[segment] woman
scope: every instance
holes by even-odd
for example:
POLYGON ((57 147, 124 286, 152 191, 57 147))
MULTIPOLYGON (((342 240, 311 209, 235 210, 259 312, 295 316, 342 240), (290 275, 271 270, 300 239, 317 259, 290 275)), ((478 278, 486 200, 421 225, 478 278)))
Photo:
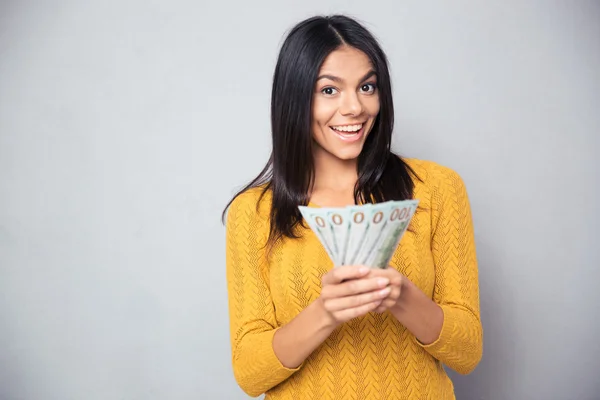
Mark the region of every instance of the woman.
POLYGON ((263 171, 228 204, 226 252, 233 370, 238 383, 251 397, 266 393, 266 399, 454 399, 454 389, 442 363, 464 375, 474 370, 482 354, 482 330, 479 311, 478 275, 470 208, 463 181, 455 172, 432 162, 402 158, 390 152, 393 122, 393 108, 390 79, 385 55, 372 35, 358 22, 343 16, 309 18, 293 28, 282 46, 275 71, 272 94, 272 156, 263 171), (331 207, 419 198, 418 208, 387 269, 374 270, 358 265, 334 267, 317 238, 303 222, 297 206, 331 207))

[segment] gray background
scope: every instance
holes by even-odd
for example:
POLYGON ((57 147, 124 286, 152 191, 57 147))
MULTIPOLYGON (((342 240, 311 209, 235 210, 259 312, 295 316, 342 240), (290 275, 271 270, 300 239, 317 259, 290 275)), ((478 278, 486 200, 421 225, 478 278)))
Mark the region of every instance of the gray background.
POLYGON ((274 63, 285 32, 296 22, 315 13, 345 12, 358 17, 379 37, 390 58, 397 111, 395 148, 404 155, 434 160, 457 170, 464 178, 471 198, 478 245, 482 315, 485 333, 484 358, 475 372, 466 377, 453 375, 459 399, 600 399, 599 286, 599 187, 600 82, 600 2, 587 1, 398 1, 372 2, 311 0, 299 5, 276 1, 250 2, 66 1, 42 2, 2 0, 0 8, 0 400, 225 399, 246 399, 231 373, 224 259, 224 229, 218 217, 230 195, 260 170, 269 153, 269 96, 274 63))

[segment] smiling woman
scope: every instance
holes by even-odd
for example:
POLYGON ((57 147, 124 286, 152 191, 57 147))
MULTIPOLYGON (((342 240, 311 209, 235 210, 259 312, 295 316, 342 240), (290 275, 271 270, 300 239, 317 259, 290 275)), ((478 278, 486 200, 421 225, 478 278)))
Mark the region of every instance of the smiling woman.
POLYGON ((268 163, 258 176, 237 194, 243 193, 252 188, 260 187, 272 194, 270 245, 282 237, 296 237, 295 228, 301 219, 297 206, 328 201, 338 202, 341 193, 344 203, 380 202, 391 199, 407 199, 412 197, 414 173, 406 161, 390 153, 394 115, 391 85, 386 56, 373 36, 361 25, 354 20, 344 16, 314 17, 301 22, 292 29, 282 45, 275 71, 271 96, 271 120, 273 149, 268 163), (348 125, 366 123, 359 135, 342 134, 331 135, 333 128, 342 125, 338 130, 349 130, 348 125), (328 174, 317 172, 327 166, 328 174))
POLYGON ((280 52, 274 76, 271 107, 273 153, 263 171, 228 203, 226 253, 233 371, 241 388, 254 397, 266 392, 266 399, 454 399, 453 385, 441 364, 445 364, 461 373, 469 373, 477 366, 482 354, 482 330, 479 313, 478 273, 469 201, 462 180, 454 171, 432 162, 399 157, 390 151, 394 114, 387 60, 375 38, 359 23, 345 16, 314 17, 297 24, 287 36, 280 52), (298 206, 340 206, 419 198, 419 207, 388 268, 379 271, 360 265, 346 265, 335 268, 315 235, 304 225, 298 206))
POLYGON ((317 89, 313 98, 312 117, 312 134, 316 145, 313 151, 316 163, 323 157, 333 156, 345 160, 352 160, 357 159, 374 124, 380 109, 377 87, 377 77, 369 58, 362 52, 349 46, 343 46, 328 55, 323 64, 316 85, 317 89))

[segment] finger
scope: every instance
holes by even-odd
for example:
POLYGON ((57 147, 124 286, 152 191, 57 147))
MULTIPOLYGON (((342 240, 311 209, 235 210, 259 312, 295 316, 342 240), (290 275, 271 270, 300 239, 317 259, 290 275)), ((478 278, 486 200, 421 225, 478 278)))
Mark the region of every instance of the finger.
POLYGON ((390 286, 390 293, 387 297, 383 299, 381 304, 376 311, 378 312, 382 312, 386 310, 387 309, 394 307, 397 303, 399 298, 400 293, 400 289, 398 287, 390 286))
POLYGON ((356 308, 368 303, 375 301, 380 301, 389 295, 391 289, 388 287, 381 290, 378 290, 351 296, 332 298, 324 300, 325 307, 328 311, 333 312, 349 309, 356 308))
POLYGON ((401 286, 402 282, 403 276, 400 272, 395 269, 391 267, 386 269, 372 269, 366 277, 368 278, 377 277, 382 277, 390 279, 390 285, 401 286))
POLYGON ((363 277, 369 273, 369 268, 364 266, 353 266, 347 265, 345 266, 336 267, 323 276, 323 284, 337 284, 342 282, 343 280, 360 278, 363 277))
POLYGON ((373 311, 377 313, 382 313, 386 311, 388 308, 382 303, 373 311))
POLYGON ((384 307, 385 309, 389 309, 393 307, 396 303, 397 302, 393 300, 388 298, 383 301, 382 300, 381 307, 384 307))
POLYGON ((391 286, 390 284, 391 290, 390 295, 387 297, 391 299, 395 302, 397 302, 400 297, 401 293, 401 288, 398 286, 391 286))
POLYGON ((380 305, 379 305, 375 311, 375 312, 380 313, 382 313, 392 308, 395 303, 392 301, 388 299, 387 300, 383 300, 380 305))
POLYGON ((348 321, 354 318, 359 317, 368 313, 376 309, 380 304, 382 300, 377 300, 364 304, 360 306, 340 311, 335 314, 336 318, 340 321, 348 321))
POLYGON ((388 272, 384 269, 376 268, 371 268, 368 273, 367 277, 382 277, 387 276, 388 272))
POLYGON ((399 288, 402 286, 403 276, 402 274, 398 273, 399 274, 395 274, 390 280, 390 285, 395 286, 399 288))
POLYGON ((398 273, 394 274, 393 272, 387 270, 377 269, 372 269, 366 276, 366 278, 385 278, 390 280, 391 281, 396 278, 398 273))
POLYGON ((389 285, 389 280, 386 278, 378 278, 366 279, 355 279, 339 284, 333 284, 323 287, 321 294, 324 298, 339 298, 375 291, 375 290, 384 288, 389 285))

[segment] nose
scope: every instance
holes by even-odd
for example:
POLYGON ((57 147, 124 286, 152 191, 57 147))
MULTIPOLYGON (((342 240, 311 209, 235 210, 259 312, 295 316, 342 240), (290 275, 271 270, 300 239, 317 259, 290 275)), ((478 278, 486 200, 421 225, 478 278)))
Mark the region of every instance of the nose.
POLYGON ((340 113, 345 116, 357 116, 361 114, 363 110, 363 106, 357 94, 353 92, 346 92, 341 98, 340 113))

